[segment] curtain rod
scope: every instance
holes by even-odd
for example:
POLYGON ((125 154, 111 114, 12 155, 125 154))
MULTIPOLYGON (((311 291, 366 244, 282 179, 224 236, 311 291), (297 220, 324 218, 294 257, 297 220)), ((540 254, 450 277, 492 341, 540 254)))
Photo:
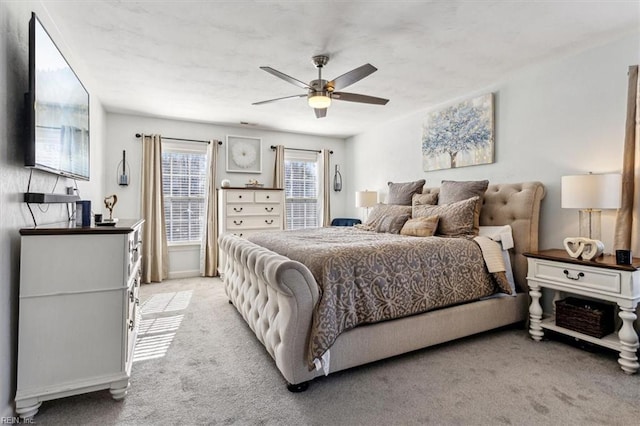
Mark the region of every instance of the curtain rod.
MULTIPOLYGON (((300 148, 288 148, 286 147, 283 149, 288 150, 301 151, 308 152, 312 152, 321 153, 321 150, 302 149, 300 148)), ((271 145, 270 147, 273 151, 274 150, 277 148, 275 145, 271 145)), ((332 154, 333 154, 333 150, 330 150, 329 153, 332 154)))
MULTIPOLYGON (((205 143, 209 144, 211 142, 209 141, 203 140, 187 139, 181 138, 165 137, 161 137, 162 139, 166 139, 178 141, 183 141, 192 142, 205 143)), ((143 136, 139 133, 136 133, 136 138, 140 138, 143 136)), ((217 141, 218 145, 222 145, 222 141, 217 141)))

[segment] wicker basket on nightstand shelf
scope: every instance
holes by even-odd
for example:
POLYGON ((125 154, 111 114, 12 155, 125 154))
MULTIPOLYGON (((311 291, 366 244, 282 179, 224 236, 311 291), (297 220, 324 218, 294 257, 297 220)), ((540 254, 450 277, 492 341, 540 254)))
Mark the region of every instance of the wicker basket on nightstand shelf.
POLYGON ((594 337, 600 338, 614 331, 614 306, 610 304, 570 297, 556 301, 556 325, 594 337))

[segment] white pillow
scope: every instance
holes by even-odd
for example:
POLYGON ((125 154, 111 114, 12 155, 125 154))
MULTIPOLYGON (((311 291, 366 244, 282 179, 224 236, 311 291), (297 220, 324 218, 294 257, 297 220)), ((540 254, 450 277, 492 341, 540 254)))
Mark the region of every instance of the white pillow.
POLYGON ((514 247, 513 235, 512 234, 512 229, 510 225, 505 225, 501 226, 479 226, 479 236, 484 236, 502 244, 502 255, 505 266, 505 273, 511 289, 512 291, 512 295, 515 296, 516 292, 515 282, 509 254, 508 250, 514 247))

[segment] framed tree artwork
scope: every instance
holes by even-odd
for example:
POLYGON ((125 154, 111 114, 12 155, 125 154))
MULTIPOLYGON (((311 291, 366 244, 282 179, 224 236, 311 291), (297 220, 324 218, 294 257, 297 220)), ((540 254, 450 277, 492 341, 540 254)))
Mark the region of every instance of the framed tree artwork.
POLYGON ((423 126, 422 145, 423 171, 428 171, 492 163, 494 158, 494 116, 493 93, 483 95, 469 99, 454 105, 429 113, 423 126))
POLYGON ((240 173, 262 173, 261 165, 262 155, 262 142, 261 138, 228 135, 226 138, 226 171, 240 173))

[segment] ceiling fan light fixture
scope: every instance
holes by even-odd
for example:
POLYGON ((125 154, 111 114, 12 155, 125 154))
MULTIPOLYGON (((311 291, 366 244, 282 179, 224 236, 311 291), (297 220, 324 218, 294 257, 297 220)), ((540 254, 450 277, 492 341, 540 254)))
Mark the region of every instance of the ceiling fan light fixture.
POLYGON ((318 92, 314 94, 308 96, 308 103, 311 108, 318 109, 323 109, 329 107, 331 104, 331 97, 325 92, 318 92))

